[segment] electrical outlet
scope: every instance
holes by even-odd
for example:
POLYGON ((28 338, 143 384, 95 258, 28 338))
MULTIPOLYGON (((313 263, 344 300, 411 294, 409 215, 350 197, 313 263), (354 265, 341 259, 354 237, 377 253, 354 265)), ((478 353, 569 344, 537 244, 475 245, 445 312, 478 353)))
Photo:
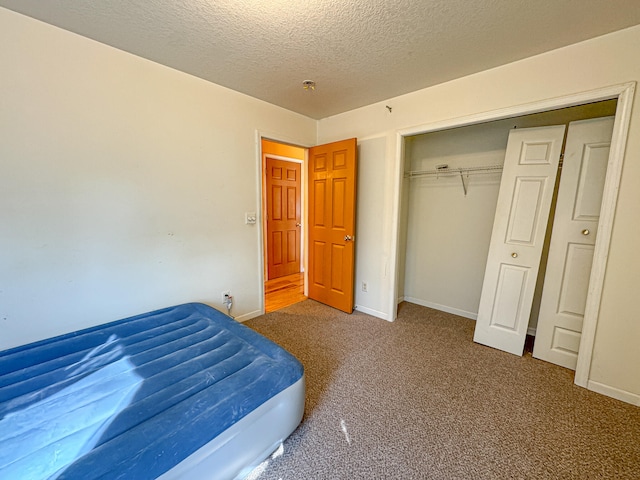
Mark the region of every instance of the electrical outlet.
POLYGON ((367 292, 368 291, 368 287, 366 282, 362 282, 361 287, 361 288, 363 292, 367 292))
POLYGON ((227 291, 223 291, 221 295, 222 297, 222 302, 223 304, 227 304, 229 301, 229 297, 231 296, 230 291, 231 290, 225 290, 227 291))

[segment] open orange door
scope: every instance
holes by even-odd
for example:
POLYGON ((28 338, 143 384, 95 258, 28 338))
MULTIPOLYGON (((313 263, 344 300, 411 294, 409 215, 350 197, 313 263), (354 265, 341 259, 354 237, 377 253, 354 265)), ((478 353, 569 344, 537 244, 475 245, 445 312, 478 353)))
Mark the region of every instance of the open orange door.
POLYGON ((354 138, 329 144, 314 147, 309 150, 309 227, 308 292, 310 298, 351 314, 354 306, 354 249, 356 189, 356 170, 357 142, 354 138))

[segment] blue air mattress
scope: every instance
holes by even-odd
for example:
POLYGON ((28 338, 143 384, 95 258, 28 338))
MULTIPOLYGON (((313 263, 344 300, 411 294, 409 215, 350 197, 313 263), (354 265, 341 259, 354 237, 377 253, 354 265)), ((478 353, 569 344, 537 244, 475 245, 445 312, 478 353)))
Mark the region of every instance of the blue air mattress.
POLYGON ((272 342, 220 312, 202 304, 186 304, 149 313, 0 352, 0 479, 68 479, 241 478, 265 458, 296 428, 302 417, 304 406, 304 379, 302 365, 290 354, 272 342))

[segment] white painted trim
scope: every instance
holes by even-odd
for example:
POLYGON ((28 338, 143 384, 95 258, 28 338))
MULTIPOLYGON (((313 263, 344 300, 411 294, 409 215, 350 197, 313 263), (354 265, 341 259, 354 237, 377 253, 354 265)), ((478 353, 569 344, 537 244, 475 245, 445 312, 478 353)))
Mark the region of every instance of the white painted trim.
POLYGON ((619 94, 613 130, 610 151, 603 192, 602 202, 590 279, 576 369, 575 384, 586 388, 589 378, 596 331, 612 233, 615 213, 631 115, 635 84, 627 84, 626 88, 619 94))
POLYGON ((388 320, 388 314, 370 308, 357 305, 353 308, 358 311, 384 320, 388 320))
POLYGON ((422 306, 430 308, 459 316, 473 320, 477 320, 477 313, 471 312, 466 311, 452 307, 431 302, 412 297, 404 297, 405 301, 422 306))
POLYGON ((575 379, 577 385, 587 387, 590 371, 600 304, 620 180, 636 82, 629 82, 588 91, 529 103, 492 111, 430 123, 396 131, 396 149, 392 227, 390 272, 393 284, 389 294, 390 318, 395 319, 397 315, 399 242, 400 226, 400 208, 404 163, 404 137, 492 121, 617 98, 618 102, 616 112, 607 173, 605 182, 598 235, 595 247, 593 263, 575 379))
POLYGON ((527 335, 534 336, 535 338, 537 331, 537 329, 532 327, 528 327, 527 331, 527 335))
POLYGON ((591 380, 589 380, 587 384, 587 388, 592 391, 636 406, 640 406, 640 395, 635 394, 630 392, 613 387, 591 380))
POLYGON ((258 257, 259 271, 259 280, 258 284, 259 298, 259 314, 265 314, 265 299, 264 276, 265 263, 264 258, 265 254, 264 249, 263 214, 263 166, 262 139, 265 136, 258 130, 256 130, 256 173, 256 202, 257 200, 256 212, 259 212, 258 245, 259 259, 258 257))
POLYGON ((398 264, 399 259, 400 231, 401 218, 400 213, 404 172, 404 136, 413 135, 410 133, 403 134, 397 131, 396 136, 396 156, 394 177, 392 215, 391 227, 392 231, 390 250, 389 267, 389 273, 392 284, 390 289, 389 310, 389 320, 394 322, 397 317, 397 307, 396 298, 398 298, 399 273, 398 264))
POLYGON ((302 148, 309 148, 315 145, 311 144, 308 144, 295 138, 275 132, 268 132, 264 130, 256 130, 259 135, 259 139, 263 139, 273 141, 279 143, 286 144, 302 148))
POLYGON ((609 86, 598 89, 529 103, 481 113, 410 127, 397 132, 401 137, 409 136, 488 122, 553 110, 618 98, 627 90, 635 88, 635 82, 627 83, 609 86))
POLYGON ((262 310, 256 310, 245 314, 234 318, 237 322, 242 323, 259 316, 264 314, 263 308, 262 310))

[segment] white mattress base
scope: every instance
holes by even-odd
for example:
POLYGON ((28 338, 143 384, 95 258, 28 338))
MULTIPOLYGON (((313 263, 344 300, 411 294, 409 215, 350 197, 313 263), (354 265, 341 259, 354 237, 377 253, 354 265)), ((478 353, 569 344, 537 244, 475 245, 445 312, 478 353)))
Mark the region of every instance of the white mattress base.
POLYGON ((305 379, 304 374, 297 382, 270 399, 178 464, 157 479, 162 480, 228 480, 244 478, 270 455, 298 426, 304 413, 305 395, 305 379))

